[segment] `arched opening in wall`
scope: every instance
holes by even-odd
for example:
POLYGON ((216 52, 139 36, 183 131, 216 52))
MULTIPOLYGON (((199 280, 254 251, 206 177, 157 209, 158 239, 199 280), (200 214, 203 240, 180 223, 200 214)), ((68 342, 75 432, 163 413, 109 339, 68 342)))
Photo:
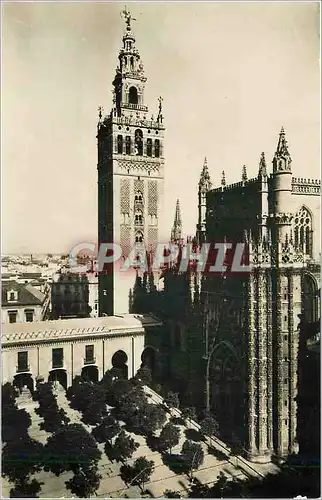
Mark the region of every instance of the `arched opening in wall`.
POLYGON ((160 141, 159 139, 155 139, 155 157, 160 157, 160 141))
POLYGON ((302 312, 305 323, 311 323, 316 322, 320 319, 319 316, 319 292, 317 284, 314 278, 309 274, 305 274, 303 278, 302 295, 302 312))
POLYGON ((303 253, 312 257, 313 255, 313 240, 312 217, 310 211, 303 205, 294 218, 293 226, 294 236, 294 241, 295 247, 300 249, 303 253))
POLYGON ((142 156, 143 154, 143 134, 142 130, 138 129, 135 132, 135 149, 136 155, 138 155, 142 156))
POLYGON ((155 349, 151 347, 146 347, 143 352, 141 356, 141 367, 148 367, 151 372, 152 377, 153 379, 156 373, 156 358, 157 354, 155 349))
POLYGON ((231 352, 223 346, 215 353, 214 357, 211 361, 210 376, 210 407, 216 418, 219 424, 220 436, 230 442, 234 433, 241 437, 244 433, 244 389, 241 384, 244 378, 241 374, 241 364, 231 352))
POLYGON ((122 154, 123 152, 123 137, 122 135, 118 135, 117 140, 117 149, 119 154, 122 154))
POLYGON ((20 391, 18 392, 22 392, 23 388, 27 387, 30 391, 32 395, 34 391, 34 382, 31 374, 29 373, 22 373, 14 376, 13 385, 20 391))
POLYGON ((143 200, 143 195, 141 191, 138 191, 135 195, 135 201, 140 202, 144 201, 143 200))
POLYGON ((152 140, 153 139, 149 138, 147 140, 147 156, 151 157, 152 155, 152 140))
POLYGON ((134 68, 134 60, 133 56, 131 56, 130 61, 130 66, 133 71, 134 68))
POLYGON ((132 104, 137 105, 138 103, 138 93, 136 87, 132 86, 131 86, 129 90, 129 103, 132 104))
POLYGON ((125 141, 125 151, 127 155, 130 155, 131 153, 131 138, 130 136, 126 136, 125 141))
POLYGON ((84 380, 90 381, 94 383, 97 383, 99 378, 99 372, 97 367, 93 365, 89 365, 91 366, 87 366, 83 367, 81 375, 84 380))
POLYGON ((61 387, 66 390, 67 390, 67 375, 66 370, 62 369, 54 369, 56 370, 51 370, 47 381, 53 383, 56 387, 60 388, 61 387))
POLYGON ((127 367, 128 358, 125 352, 121 350, 120 350, 115 353, 114 354, 112 358, 112 367, 122 371, 123 374, 125 379, 128 379, 128 365, 127 367))

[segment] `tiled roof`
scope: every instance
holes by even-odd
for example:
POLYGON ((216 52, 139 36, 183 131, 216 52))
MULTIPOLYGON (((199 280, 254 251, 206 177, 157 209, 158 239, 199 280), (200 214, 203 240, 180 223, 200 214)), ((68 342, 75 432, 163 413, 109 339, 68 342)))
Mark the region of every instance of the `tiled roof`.
POLYGON ((7 306, 13 307, 15 306, 38 305, 42 305, 45 298, 45 295, 40 292, 36 289, 30 285, 19 284, 15 281, 11 280, 12 281, 2 281, 2 307, 7 306), (18 301, 7 301, 7 292, 11 291, 18 291, 18 301))

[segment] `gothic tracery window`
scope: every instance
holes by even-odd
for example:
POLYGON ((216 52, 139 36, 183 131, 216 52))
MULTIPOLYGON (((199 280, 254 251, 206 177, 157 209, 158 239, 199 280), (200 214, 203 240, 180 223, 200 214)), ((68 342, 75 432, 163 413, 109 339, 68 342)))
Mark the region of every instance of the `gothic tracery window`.
POLYGON ((312 256, 313 239, 312 222, 312 218, 310 213, 306 207, 302 206, 298 213, 295 215, 294 222, 294 240, 295 246, 300 248, 304 254, 312 256))

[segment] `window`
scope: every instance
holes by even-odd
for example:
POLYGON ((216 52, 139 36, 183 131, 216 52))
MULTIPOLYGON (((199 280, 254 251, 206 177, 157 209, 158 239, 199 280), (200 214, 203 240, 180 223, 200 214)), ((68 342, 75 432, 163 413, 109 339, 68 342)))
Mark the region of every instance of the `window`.
POLYGON ((130 59, 130 66, 132 70, 134 67, 134 60, 133 55, 130 59))
POLYGON ((284 380, 284 384, 287 384, 288 383, 288 379, 286 377, 284 380))
POLYGON ((135 237, 135 241, 136 243, 140 242, 139 243, 143 242, 143 234, 140 232, 138 232, 135 237))
POLYGON ((18 357, 18 363, 17 370, 18 372, 27 371, 29 370, 28 361, 28 351, 24 351, 22 352, 18 352, 17 359, 18 357))
POLYGON ((18 292, 13 290, 11 290, 7 292, 7 301, 17 301, 18 299, 18 292))
POLYGON ((122 135, 118 135, 117 140, 117 150, 119 154, 122 154, 123 152, 123 137, 122 135))
POLYGON ((126 154, 130 155, 131 153, 131 138, 130 136, 126 136, 125 142, 125 146, 126 154))
POLYGON ((142 213, 137 213, 135 216, 135 224, 138 225, 143 225, 143 217, 142 213))
POLYGON ((52 367, 55 368, 62 368, 63 366, 63 348, 54 348, 52 351, 52 367))
POLYGON ((94 307, 95 309, 96 312, 98 309, 98 305, 96 302, 94 307))
POLYGON ((9 323, 16 323, 17 317, 17 311, 8 311, 9 321, 9 323))
POLYGON ((312 256, 313 239, 312 222, 312 218, 310 213, 306 207, 302 206, 298 213, 295 215, 294 222, 294 240, 295 246, 301 249, 304 253, 304 254, 312 256))
POLYGON ((143 198, 142 194, 139 190, 135 196, 135 201, 137 201, 141 202, 143 199, 143 198))
POLYGON ((153 139, 149 138, 147 140, 147 156, 151 156, 150 157, 152 156, 152 140, 153 139))
POLYGON ((160 157, 160 143, 159 139, 156 139, 155 142, 155 157, 160 157))
POLYGON ((33 322, 34 311, 33 310, 27 311, 29 310, 25 310, 25 314, 26 322, 33 322))
POLYGON ((129 103, 134 105, 138 104, 138 95, 136 87, 132 86, 129 90, 129 103))
POLYGON ((286 418, 284 422, 285 422, 285 424, 286 426, 288 422, 286 418))
POLYGON ((94 345, 86 345, 85 348, 85 363, 93 363, 95 362, 94 353, 94 345))
POLYGON ((284 401, 284 406, 287 406, 287 400, 284 401))

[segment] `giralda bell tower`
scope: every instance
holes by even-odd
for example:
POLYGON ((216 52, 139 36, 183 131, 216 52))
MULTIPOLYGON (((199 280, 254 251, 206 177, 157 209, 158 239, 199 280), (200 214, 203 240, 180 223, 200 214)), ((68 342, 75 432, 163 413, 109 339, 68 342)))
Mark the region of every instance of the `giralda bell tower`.
MULTIPOLYGON (((144 92, 147 79, 144 73, 144 69, 131 27, 132 17, 126 8, 123 12, 126 23, 126 28, 123 38, 123 46, 119 53, 119 63, 113 83, 113 107, 109 115, 104 117, 100 107, 97 137, 98 145, 98 243, 111 242, 120 244, 125 258, 136 243, 142 243, 148 251, 154 250, 157 243, 162 207, 164 172, 164 158, 163 147, 164 129, 162 110, 162 98, 160 97, 156 116, 148 116, 149 111, 144 100, 144 92)), ((135 279, 135 270, 123 272, 119 270, 125 259, 120 259, 117 264, 110 265, 110 269, 99 273, 99 316, 127 313, 129 309, 129 294, 135 279)))

